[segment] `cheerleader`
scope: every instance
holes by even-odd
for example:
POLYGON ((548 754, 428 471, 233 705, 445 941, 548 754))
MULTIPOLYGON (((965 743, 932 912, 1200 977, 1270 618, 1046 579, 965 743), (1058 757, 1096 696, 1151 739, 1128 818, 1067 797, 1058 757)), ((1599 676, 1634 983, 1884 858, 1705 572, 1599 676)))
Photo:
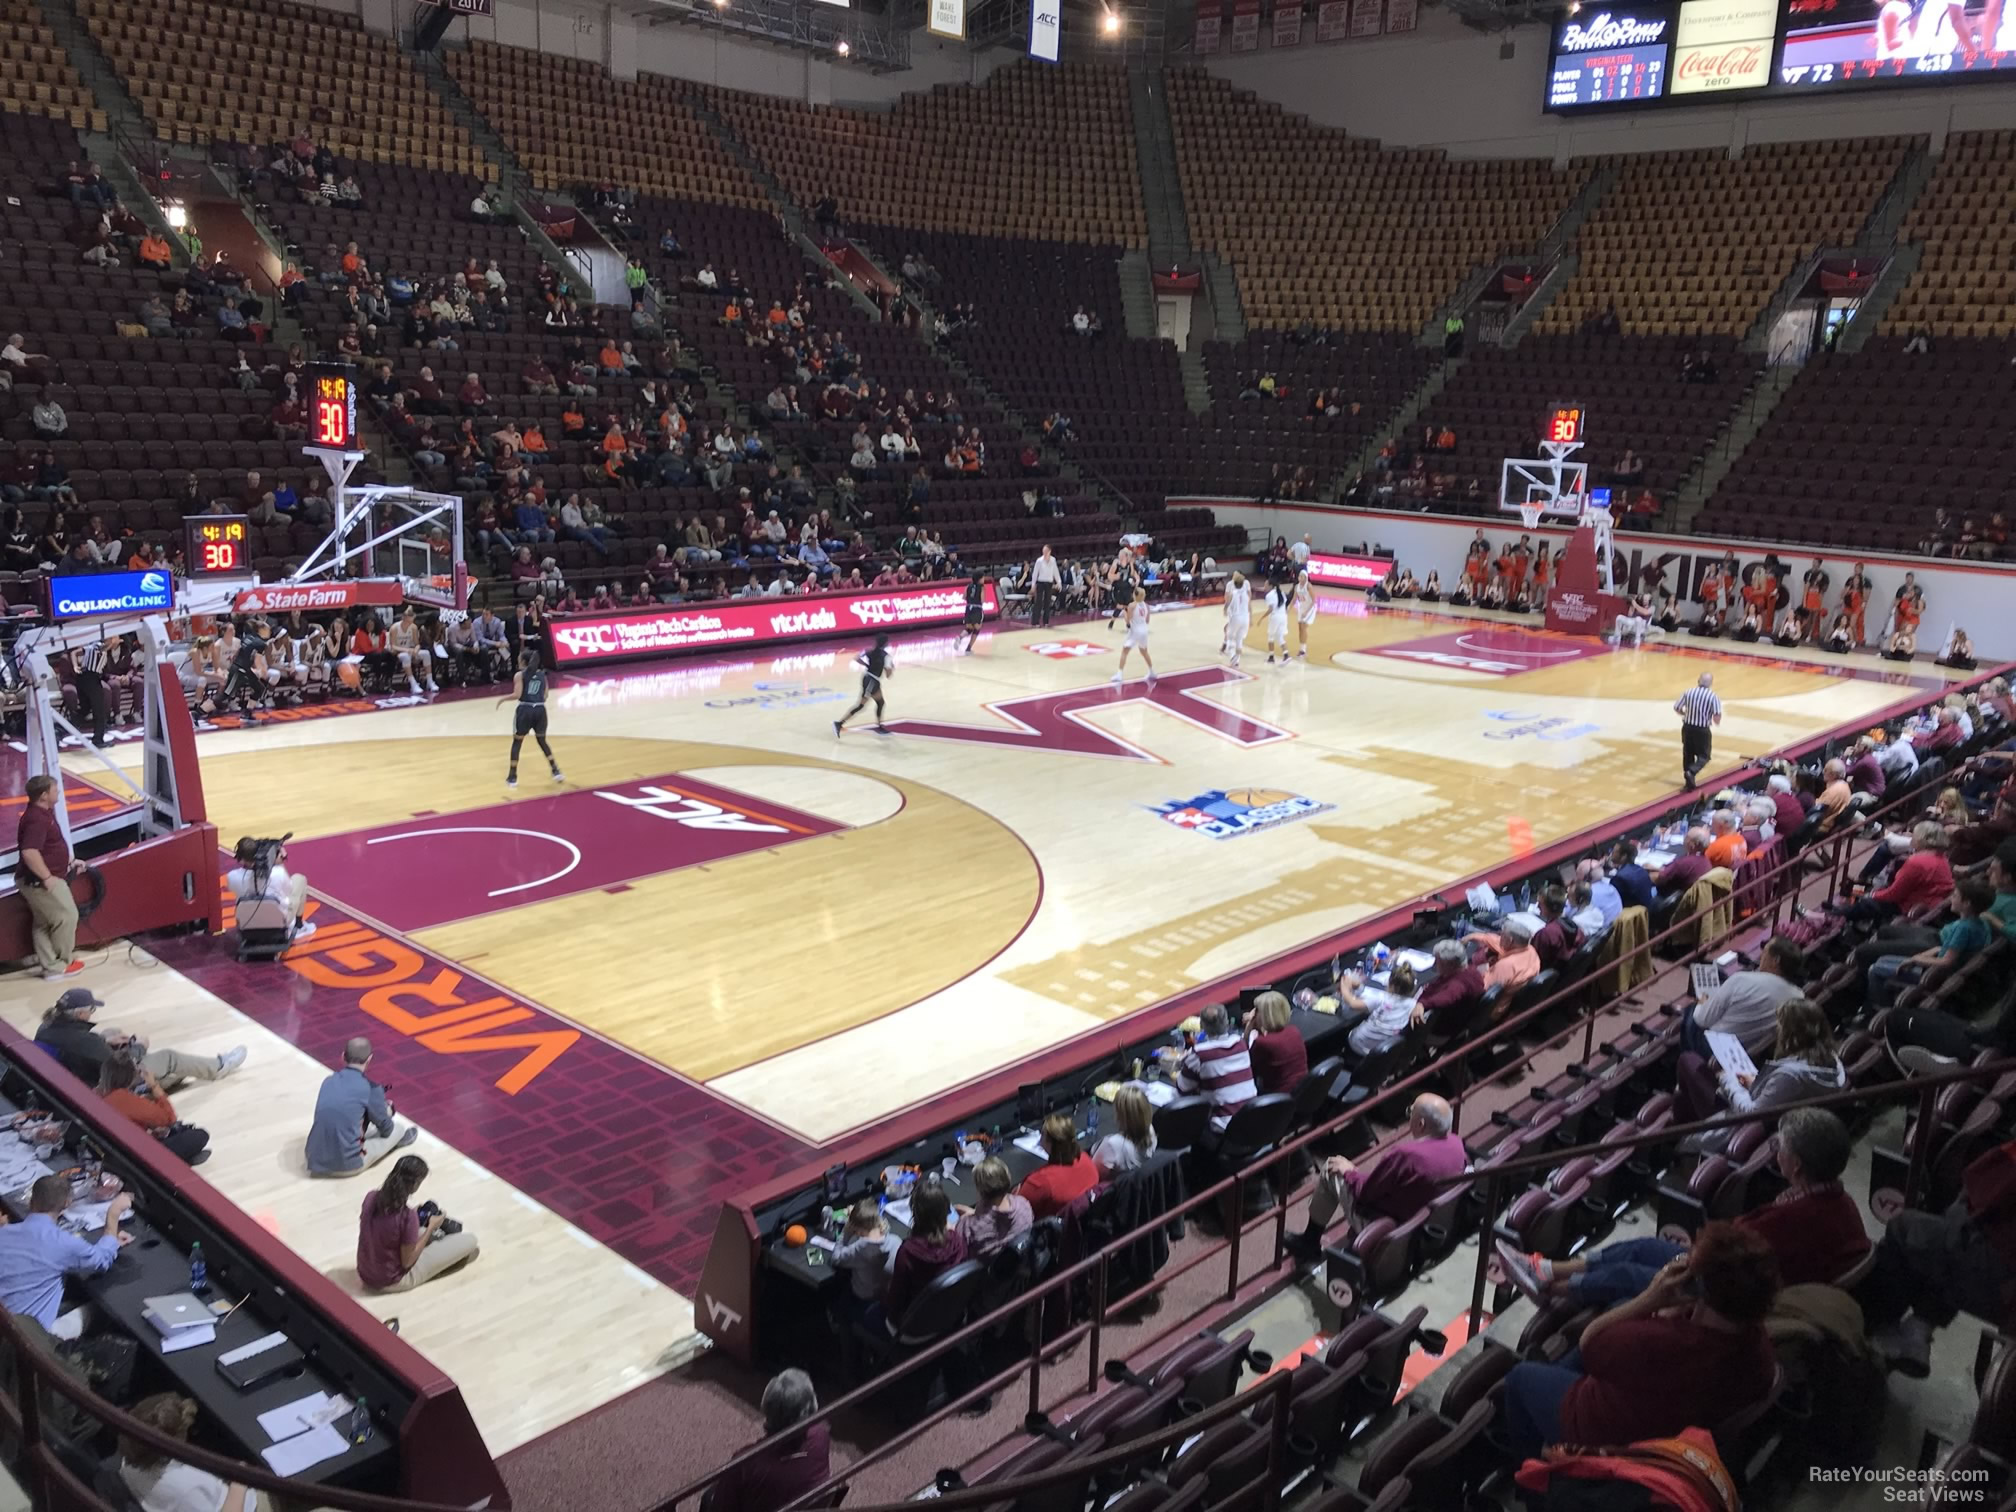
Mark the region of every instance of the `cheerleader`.
POLYGON ((1857 643, 1855 636, 1855 627, 1849 612, 1844 608, 1835 618, 1824 639, 1824 648, 1836 654, 1844 654, 1854 649, 1857 643))
POLYGON ((1124 672, 1130 652, 1139 650, 1142 661, 1148 672, 1147 681, 1151 688, 1157 679, 1148 647, 1151 617, 1144 588, 1136 587, 1124 611, 1126 626, 1120 656, 1119 668, 1110 681, 1117 686, 1124 681, 1124 672))
POLYGON ((1853 646, 1858 647, 1866 643, 1866 612, 1873 586, 1862 563, 1854 564, 1850 575, 1843 585, 1841 608, 1848 619, 1853 639, 1853 646))
POLYGON ((1431 568, 1419 594, 1419 600, 1424 603, 1438 603, 1442 597, 1442 589, 1438 571, 1431 568))
MULTIPOLYGON (((1295 614, 1298 642, 1297 659, 1306 659, 1309 630, 1317 616, 1317 602, 1307 572, 1299 572, 1293 591, 1292 600, 1295 614)), ((1410 573, 1403 576, 1399 591, 1401 597, 1411 597, 1415 590, 1410 573)))
POLYGON ((1275 663, 1277 647, 1282 661, 1288 660, 1288 609, 1291 597, 1290 591, 1277 580, 1271 583, 1265 598, 1267 610, 1266 636, 1269 665, 1275 663))
POLYGON ((1824 598, 1831 581, 1829 574, 1824 570, 1821 559, 1815 557, 1811 566, 1803 575, 1801 607, 1805 615, 1805 626, 1809 636, 1817 636, 1824 617, 1824 598))
POLYGON ((1545 608, 1548 589, 1553 576, 1555 565, 1550 544, 1542 540, 1537 547, 1531 571, 1532 590, 1530 597, 1535 608, 1545 608))
POLYGON ((1224 608, 1225 622, 1222 649, 1230 666, 1236 668, 1240 665, 1241 651, 1250 628, 1250 585, 1242 572, 1235 570, 1231 576, 1225 593, 1224 608))

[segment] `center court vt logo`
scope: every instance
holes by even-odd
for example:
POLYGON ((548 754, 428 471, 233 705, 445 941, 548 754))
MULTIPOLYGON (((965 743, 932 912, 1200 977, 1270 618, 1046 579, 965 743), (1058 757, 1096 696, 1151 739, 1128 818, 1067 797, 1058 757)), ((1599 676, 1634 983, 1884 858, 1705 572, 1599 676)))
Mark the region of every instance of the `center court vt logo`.
POLYGON ((1131 682, 1119 688, 1103 685, 982 705, 999 723, 982 725, 915 719, 891 719, 887 725, 893 733, 997 747, 1166 764, 1165 759, 1089 722, 1086 716, 1131 705, 1144 706, 1247 748, 1293 739, 1293 733, 1200 696, 1204 690, 1253 680, 1251 675, 1216 666, 1171 673, 1150 687, 1145 682, 1131 682))

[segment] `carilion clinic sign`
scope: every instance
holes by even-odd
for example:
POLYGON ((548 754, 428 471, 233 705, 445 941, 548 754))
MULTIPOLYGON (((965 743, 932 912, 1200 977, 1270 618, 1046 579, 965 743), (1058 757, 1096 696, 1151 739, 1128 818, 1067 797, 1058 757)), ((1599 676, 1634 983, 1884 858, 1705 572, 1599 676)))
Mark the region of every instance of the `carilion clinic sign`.
POLYGON ((173 603, 173 576, 167 570, 145 569, 137 571, 53 576, 48 579, 51 618, 61 620, 114 614, 168 612, 173 603))

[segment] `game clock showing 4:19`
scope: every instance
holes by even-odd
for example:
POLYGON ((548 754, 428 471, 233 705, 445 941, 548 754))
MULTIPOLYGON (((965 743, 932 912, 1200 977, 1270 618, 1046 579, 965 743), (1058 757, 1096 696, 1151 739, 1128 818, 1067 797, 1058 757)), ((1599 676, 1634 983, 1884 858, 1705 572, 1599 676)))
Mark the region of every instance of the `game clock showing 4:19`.
POLYGON ((317 364, 309 367, 309 445, 315 449, 342 452, 357 451, 357 393, 354 370, 346 367, 317 364))
POLYGON ((185 557, 188 575, 193 578, 249 575, 251 569, 249 518, 241 515, 202 515, 185 518, 185 557))

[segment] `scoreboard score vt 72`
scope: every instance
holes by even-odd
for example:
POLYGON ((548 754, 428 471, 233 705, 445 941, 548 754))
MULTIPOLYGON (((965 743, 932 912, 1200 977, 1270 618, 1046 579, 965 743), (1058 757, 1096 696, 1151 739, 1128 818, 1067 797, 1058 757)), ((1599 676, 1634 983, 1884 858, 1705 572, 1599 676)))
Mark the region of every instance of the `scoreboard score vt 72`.
POLYGON ((335 452, 359 451, 357 419, 357 389, 354 370, 344 366, 313 364, 308 368, 309 432, 308 443, 313 449, 335 452))
POLYGON ((249 518, 242 515, 200 515, 185 518, 185 557, 188 575, 193 578, 224 576, 249 576, 251 572, 249 518))

